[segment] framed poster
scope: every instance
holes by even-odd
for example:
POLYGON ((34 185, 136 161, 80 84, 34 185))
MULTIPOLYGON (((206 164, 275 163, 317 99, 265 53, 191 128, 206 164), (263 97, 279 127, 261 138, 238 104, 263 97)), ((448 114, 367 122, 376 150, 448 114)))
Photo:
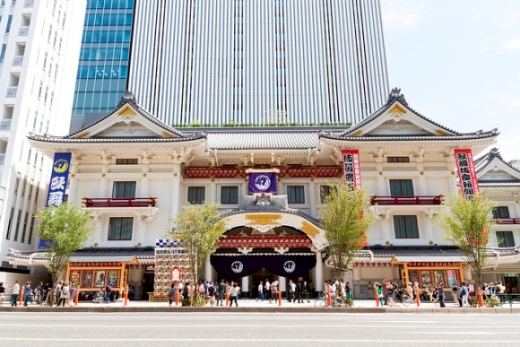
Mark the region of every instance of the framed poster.
POLYGON ((100 288, 100 287, 104 287, 105 279, 105 271, 103 270, 97 270, 95 273, 95 279, 94 286, 100 288))
POLYGON ((442 284, 445 288, 446 284, 444 277, 444 271, 442 270, 435 270, 434 272, 435 280, 435 284, 436 286, 442 284))
POLYGON ((455 270, 446 270, 446 274, 448 285, 449 288, 459 285, 457 275, 457 271, 455 270))
POLYGON ((70 277, 70 283, 71 283, 77 286, 80 284, 80 271, 76 270, 72 270, 71 269, 69 279, 70 277))
POLYGON ((119 270, 109 270, 107 276, 107 285, 109 285, 112 287, 118 287, 119 279, 119 270))
POLYGON ((421 271, 421 281, 422 287, 426 287, 430 282, 431 284, 431 273, 428 269, 428 271, 423 271, 425 270, 421 271))
POLYGON ((413 284, 418 281, 419 285, 423 286, 422 282, 418 280, 418 272, 414 270, 410 270, 409 273, 409 279, 412 284, 413 284))
POLYGON ((81 288, 92 288, 93 286, 93 271, 91 270, 83 270, 85 271, 82 271, 81 288))

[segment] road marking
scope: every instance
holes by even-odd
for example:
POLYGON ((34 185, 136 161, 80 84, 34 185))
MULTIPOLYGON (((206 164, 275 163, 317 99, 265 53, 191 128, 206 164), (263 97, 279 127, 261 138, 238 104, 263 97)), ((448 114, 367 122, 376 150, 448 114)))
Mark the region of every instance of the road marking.
MULTIPOLYGON (((394 343, 446 343, 462 343, 475 345, 475 341, 466 339, 456 340, 441 339, 433 342, 431 339, 423 340, 414 339, 406 340, 371 339, 289 339, 271 339, 263 338, 259 339, 249 338, 62 338, 10 338, 0 337, 0 341, 17 341, 15 342, 25 341, 66 342, 154 342, 291 342, 320 343, 349 342, 394 343)), ((490 340, 479 340, 478 343, 493 343, 497 344, 510 343, 518 343, 518 340, 502 340, 492 339, 490 340)))

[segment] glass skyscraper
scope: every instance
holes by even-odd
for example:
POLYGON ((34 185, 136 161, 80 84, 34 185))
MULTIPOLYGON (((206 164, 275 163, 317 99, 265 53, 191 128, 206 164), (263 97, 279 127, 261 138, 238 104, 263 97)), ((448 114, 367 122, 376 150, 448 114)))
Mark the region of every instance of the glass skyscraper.
POLYGON ((134 6, 134 0, 88 0, 83 33, 72 114, 83 116, 105 114, 114 108, 125 91, 127 82, 134 6))

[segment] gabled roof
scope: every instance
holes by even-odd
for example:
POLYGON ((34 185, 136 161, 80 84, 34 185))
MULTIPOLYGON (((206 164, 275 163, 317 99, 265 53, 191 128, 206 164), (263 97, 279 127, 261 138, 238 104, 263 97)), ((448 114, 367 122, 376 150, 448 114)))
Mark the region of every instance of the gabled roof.
POLYGON ((126 92, 112 113, 110 113, 78 131, 63 137, 57 137, 45 135, 38 135, 32 134, 28 136, 29 139, 40 142, 67 143, 116 143, 139 142, 178 142, 187 141, 205 138, 206 134, 200 132, 187 134, 179 131, 163 123, 138 105, 133 94, 126 92))
POLYGON ((505 186, 520 186, 520 171, 510 164, 504 161, 497 148, 493 148, 491 151, 475 160, 475 168, 476 168, 479 185, 485 184, 496 186, 496 185, 505 186))
POLYGON ((398 88, 394 88, 390 94, 385 105, 378 109, 370 116, 354 126, 339 134, 324 132, 320 133, 320 137, 339 140, 360 141, 402 141, 435 140, 473 139, 494 137, 498 135, 497 128, 487 132, 479 131, 471 133, 460 133, 437 123, 419 113, 410 107, 398 88))

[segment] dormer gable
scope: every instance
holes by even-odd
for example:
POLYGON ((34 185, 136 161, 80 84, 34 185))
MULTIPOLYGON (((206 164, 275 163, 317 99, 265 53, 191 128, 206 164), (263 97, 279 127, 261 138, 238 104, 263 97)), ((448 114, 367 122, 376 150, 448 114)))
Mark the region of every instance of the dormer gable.
POLYGON ((391 137, 395 136, 402 137, 413 136, 411 137, 432 136, 460 136, 461 134, 437 123, 425 117, 410 107, 398 88, 394 88, 390 94, 386 103, 379 109, 366 119, 342 133, 339 137, 391 137))
POLYGON ((479 158, 475 162, 475 166, 479 183, 485 183, 489 182, 496 183, 520 183, 520 171, 515 168, 511 165, 504 161, 497 148, 493 148, 489 153, 479 158))
POLYGON ((113 112, 80 130, 65 137, 71 139, 108 139, 112 138, 123 139, 142 138, 140 139, 151 138, 180 138, 185 136, 182 133, 163 123, 143 109, 139 107, 133 94, 126 92, 113 112))

